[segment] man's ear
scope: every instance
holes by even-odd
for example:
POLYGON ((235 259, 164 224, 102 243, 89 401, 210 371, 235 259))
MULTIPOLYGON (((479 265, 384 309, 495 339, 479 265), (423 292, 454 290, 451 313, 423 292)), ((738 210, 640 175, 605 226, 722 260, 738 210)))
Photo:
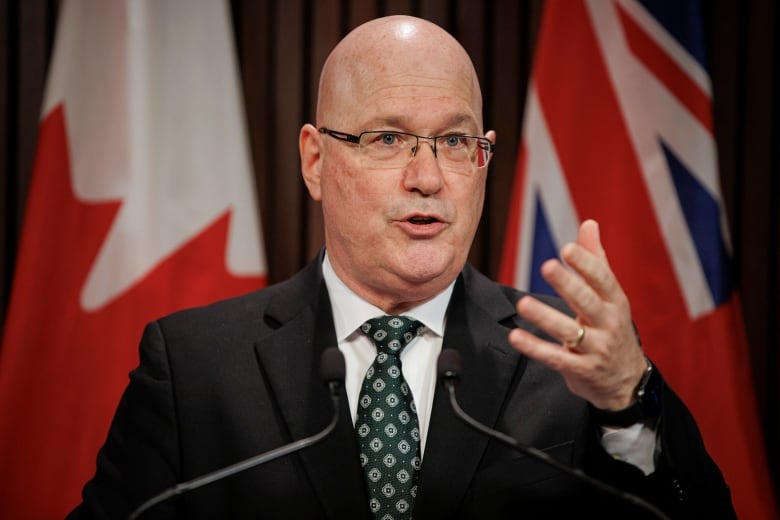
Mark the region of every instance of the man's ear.
POLYGON ((301 165, 302 176, 312 199, 319 202, 321 199, 321 166, 322 152, 321 148, 322 142, 322 136, 314 126, 310 124, 305 124, 301 129, 299 136, 299 150, 301 165))

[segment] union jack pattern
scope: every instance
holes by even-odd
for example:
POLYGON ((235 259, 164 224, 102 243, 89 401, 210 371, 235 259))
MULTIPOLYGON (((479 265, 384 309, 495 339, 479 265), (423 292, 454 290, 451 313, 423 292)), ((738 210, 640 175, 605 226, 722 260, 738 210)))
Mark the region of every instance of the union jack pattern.
POLYGON ((731 279, 731 246, 720 186, 711 110, 712 90, 706 64, 700 5, 697 1, 580 0, 576 1, 547 0, 528 95, 500 275, 501 282, 534 292, 553 293, 538 273, 542 262, 556 255, 563 244, 575 240, 581 220, 597 219, 610 265, 631 301, 633 314, 646 349, 694 412, 710 450, 732 488, 737 511, 746 518, 773 518, 773 508, 757 418, 738 300, 731 279))

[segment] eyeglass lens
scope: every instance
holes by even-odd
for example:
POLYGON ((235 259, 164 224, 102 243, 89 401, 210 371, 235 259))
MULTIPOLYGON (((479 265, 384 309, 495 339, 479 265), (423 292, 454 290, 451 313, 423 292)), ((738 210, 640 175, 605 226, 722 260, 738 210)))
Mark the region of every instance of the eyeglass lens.
POLYGON ((489 159, 489 152, 479 138, 459 135, 437 136, 434 144, 430 138, 420 137, 410 134, 379 131, 370 131, 361 133, 359 144, 363 157, 369 163, 365 165, 376 168, 391 168, 402 167, 409 163, 420 150, 421 144, 427 141, 436 155, 440 166, 445 169, 458 172, 468 172, 486 165, 489 159))

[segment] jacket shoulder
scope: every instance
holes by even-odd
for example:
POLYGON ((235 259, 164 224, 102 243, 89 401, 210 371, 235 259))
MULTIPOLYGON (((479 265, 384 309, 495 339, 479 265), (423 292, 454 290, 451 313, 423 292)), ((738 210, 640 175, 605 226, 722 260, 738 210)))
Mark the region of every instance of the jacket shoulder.
POLYGON ((530 292, 518 289, 492 280, 468 263, 462 271, 462 277, 466 293, 470 295, 472 299, 479 302, 483 305, 491 307, 499 314, 507 312, 506 308, 498 309, 507 305, 511 305, 511 312, 514 316, 514 321, 519 324, 520 317, 516 315, 514 309, 518 301, 524 296, 531 296, 571 316, 572 312, 564 300, 557 296, 530 292))
POLYGON ((242 295, 218 301, 205 305, 184 309, 158 319, 157 323, 163 331, 180 331, 189 330, 191 334, 199 336, 218 333, 229 335, 230 331, 275 329, 315 301, 323 285, 321 271, 318 262, 314 261, 290 278, 276 284, 242 295))

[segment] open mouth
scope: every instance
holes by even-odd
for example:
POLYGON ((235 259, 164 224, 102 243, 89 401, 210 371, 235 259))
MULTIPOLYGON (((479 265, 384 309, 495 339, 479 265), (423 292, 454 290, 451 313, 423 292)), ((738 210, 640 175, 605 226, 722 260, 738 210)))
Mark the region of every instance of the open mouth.
POLYGON ((426 225, 435 223, 440 221, 433 217, 415 216, 408 219, 411 224, 420 225, 426 225))

